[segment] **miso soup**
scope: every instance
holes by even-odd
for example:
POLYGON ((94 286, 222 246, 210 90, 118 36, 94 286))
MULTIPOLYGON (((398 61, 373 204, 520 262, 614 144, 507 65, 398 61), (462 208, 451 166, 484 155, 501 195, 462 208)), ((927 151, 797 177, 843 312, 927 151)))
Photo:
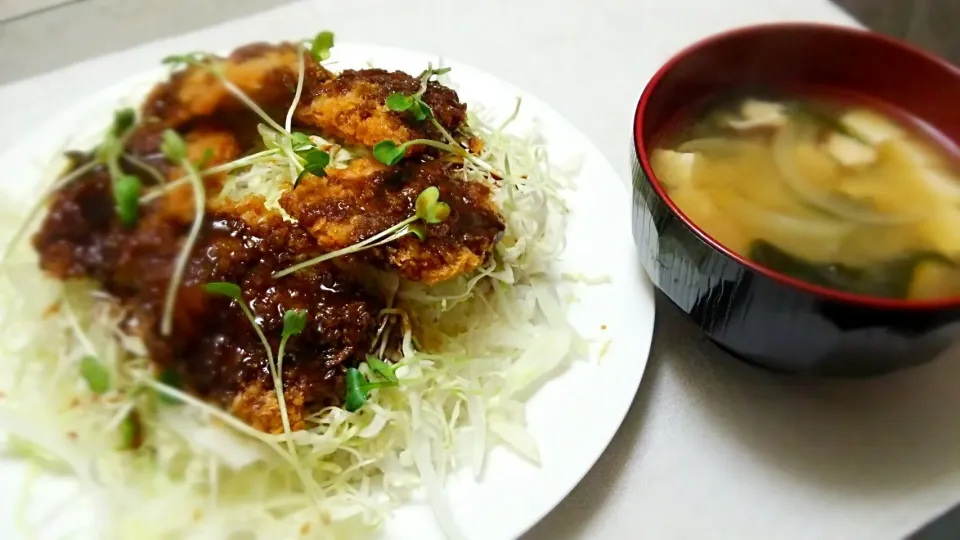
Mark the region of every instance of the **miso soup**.
POLYGON ((857 294, 897 299, 931 299, 960 295, 960 176, 957 171, 956 148, 917 124, 872 107, 824 99, 772 99, 746 96, 717 103, 667 133, 650 158, 653 170, 673 202, 696 225, 727 248, 770 269, 815 284, 857 294))

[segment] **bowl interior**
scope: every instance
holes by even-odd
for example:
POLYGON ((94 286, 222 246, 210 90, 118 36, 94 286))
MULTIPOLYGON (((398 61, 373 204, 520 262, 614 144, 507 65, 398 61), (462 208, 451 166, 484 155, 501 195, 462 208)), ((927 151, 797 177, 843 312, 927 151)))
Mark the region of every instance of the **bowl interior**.
POLYGON ((672 124, 706 101, 744 88, 799 89, 846 96, 875 104, 905 114, 935 130, 938 136, 955 148, 960 140, 960 108, 953 103, 960 94, 960 70, 944 61, 896 40, 858 29, 814 24, 792 23, 748 27, 717 35, 697 43, 678 54, 660 69, 642 94, 635 121, 635 141, 638 158, 655 190, 671 209, 703 240, 740 263, 785 284, 836 300, 886 308, 928 308, 960 305, 960 298, 913 301, 869 297, 813 285, 762 267, 727 249, 687 219, 669 199, 650 167, 648 153, 672 124))
POLYGON ((851 28, 811 24, 776 24, 744 28, 715 36, 695 44, 673 58, 652 79, 641 102, 642 124, 638 126, 642 141, 646 145, 652 144, 673 118, 695 103, 741 87, 809 88, 856 96, 901 110, 935 128, 939 133, 955 143, 960 140, 960 108, 956 104, 960 91, 960 70, 944 61, 898 41, 873 33, 851 28))

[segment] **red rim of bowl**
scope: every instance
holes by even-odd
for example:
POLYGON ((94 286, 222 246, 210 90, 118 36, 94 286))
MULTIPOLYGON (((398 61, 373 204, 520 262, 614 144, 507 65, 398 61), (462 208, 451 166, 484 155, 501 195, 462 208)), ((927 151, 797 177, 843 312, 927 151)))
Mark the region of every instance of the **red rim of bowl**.
POLYGON ((643 138, 643 126, 645 113, 650 97, 664 76, 680 61, 691 54, 716 42, 738 35, 779 28, 806 29, 846 33, 900 48, 925 59, 936 63, 951 71, 957 71, 956 67, 946 61, 904 42, 859 28, 817 23, 769 23, 742 27, 712 35, 688 46, 672 56, 655 74, 646 85, 638 104, 634 120, 634 147, 648 180, 660 198, 680 220, 702 240, 715 249, 749 269, 781 283, 806 292, 833 300, 877 308, 918 309, 960 307, 960 296, 933 300, 890 299, 846 292, 809 283, 772 270, 749 260, 724 246, 700 228, 681 211, 667 194, 653 172, 643 138))

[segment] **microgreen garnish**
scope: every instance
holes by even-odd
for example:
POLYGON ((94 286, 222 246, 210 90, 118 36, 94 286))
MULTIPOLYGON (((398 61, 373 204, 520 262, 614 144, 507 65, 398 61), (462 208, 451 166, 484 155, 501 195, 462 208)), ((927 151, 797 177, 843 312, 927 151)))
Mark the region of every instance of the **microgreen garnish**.
POLYGON ((398 383, 398 379, 395 373, 396 366, 391 366, 376 356, 370 355, 366 355, 366 361, 369 368, 382 378, 395 383, 398 383))
POLYGON ((120 441, 118 447, 121 450, 136 450, 143 444, 143 438, 142 425, 139 415, 136 410, 131 410, 130 412, 118 426, 119 436, 120 441))
POLYGON ((334 33, 327 31, 320 31, 313 39, 310 43, 310 53, 317 62, 321 62, 329 59, 331 55, 330 51, 334 46, 334 33))
POLYGON ((400 112, 408 110, 414 104, 414 99, 412 96, 396 93, 388 96, 386 100, 386 105, 390 110, 400 112))
POLYGON ((417 101, 410 109, 414 117, 418 121, 422 121, 426 119, 432 115, 431 110, 426 104, 421 101, 417 101))
POLYGON ((367 239, 352 245, 314 258, 300 263, 273 274, 273 278, 279 278, 303 269, 338 257, 355 253, 390 243, 408 234, 415 234, 421 241, 425 239, 426 231, 421 222, 432 224, 440 223, 448 218, 450 214, 450 206, 439 200, 439 190, 434 186, 430 186, 420 193, 416 201, 414 215, 379 233, 367 239))
POLYGON ((149 175, 157 185, 165 184, 167 181, 166 177, 158 170, 147 162, 136 156, 128 153, 122 154, 122 159, 132 166, 138 169, 145 174, 149 175))
POLYGON ((212 148, 206 148, 201 158, 197 163, 198 170, 202 170, 207 168, 213 161, 215 157, 215 154, 212 148))
POLYGON ((325 169, 330 163, 330 156, 327 152, 314 148, 310 149, 298 154, 303 160, 303 170, 294 182, 295 187, 304 174, 308 173, 320 177, 325 176, 325 169))
POLYGON ((289 310, 284 313, 284 322, 282 334, 282 341, 287 339, 292 336, 300 334, 305 329, 307 318, 307 314, 305 310, 289 310))
POLYGON ((428 139, 412 140, 399 145, 392 141, 388 140, 381 141, 374 146, 374 155, 379 162, 392 166, 400 162, 405 155, 407 148, 419 144, 432 147, 449 152, 473 163, 486 171, 498 176, 492 166, 467 151, 434 116, 430 107, 422 98, 428 87, 430 81, 433 77, 445 74, 450 71, 449 67, 435 69, 429 66, 419 77, 421 83, 418 91, 412 95, 406 95, 397 93, 389 95, 385 101, 387 108, 396 112, 409 112, 418 121, 429 119, 435 130, 440 133, 447 142, 445 143, 428 139))
POLYGON ((114 181, 113 188, 117 214, 123 224, 128 227, 135 225, 139 217, 139 202, 142 186, 140 179, 136 176, 124 174, 114 181))
POLYGON ((178 163, 184 161, 187 155, 186 144, 177 132, 172 130, 167 130, 162 133, 161 151, 168 160, 173 163, 178 163))
POLYGON ((189 256, 200 233, 204 217, 206 201, 205 189, 202 178, 196 168, 188 159, 185 142, 174 130, 166 130, 162 136, 161 150, 167 159, 183 168, 193 187, 194 207, 194 219, 188 234, 175 261, 174 271, 168 284, 166 294, 163 314, 161 320, 161 335, 168 336, 172 333, 173 315, 177 292, 183 279, 189 256))
POLYGON ((450 67, 435 69, 431 66, 419 76, 421 82, 419 90, 412 95, 408 95, 397 93, 391 94, 386 98, 385 103, 388 109, 397 112, 409 111, 417 121, 422 121, 432 116, 432 112, 429 106, 423 101, 422 96, 426 91, 429 83, 432 78, 446 73, 450 71, 450 67))
POLYGON ((407 228, 411 234, 415 234, 421 242, 426 240, 426 228, 424 224, 419 222, 415 222, 408 225, 407 228))
POLYGON ((217 57, 206 53, 189 53, 187 54, 169 56, 163 59, 163 63, 175 67, 194 67, 206 70, 217 78, 227 91, 253 111, 265 122, 279 132, 285 132, 284 127, 279 124, 237 86, 225 76, 217 57))
POLYGON ((242 290, 238 285, 228 282, 212 282, 202 285, 203 290, 209 293, 224 296, 239 302, 242 301, 242 290))
POLYGON ((453 69, 450 67, 434 68, 428 64, 428 68, 417 77, 423 81, 429 81, 432 77, 444 75, 453 69))
POLYGON ((130 108, 118 110, 114 114, 114 119, 102 143, 95 154, 97 160, 106 165, 111 178, 111 183, 115 204, 115 209, 121 222, 126 227, 134 226, 139 216, 139 199, 141 188, 141 182, 138 177, 126 174, 120 166, 120 161, 126 140, 130 135, 136 120, 135 112, 130 108))
POLYGON ((372 355, 367 355, 366 362, 371 371, 382 379, 377 381, 369 381, 359 369, 351 367, 346 370, 346 387, 344 407, 348 412, 354 412, 362 408, 369 398, 369 392, 374 389, 399 385, 399 380, 395 373, 396 366, 391 366, 382 360, 372 355))
POLYGON ((347 368, 346 377, 345 409, 350 412, 354 412, 360 409, 365 403, 369 396, 369 389, 366 388, 367 381, 363 374, 356 368, 347 368))
MULTIPOLYGON (((253 328, 260 340, 266 353, 270 373, 273 380, 285 434, 291 433, 291 429, 286 405, 282 379, 282 360, 287 342, 289 338, 302 332, 306 325, 307 311, 288 310, 284 314, 284 322, 281 340, 276 361, 270 344, 252 312, 243 297, 242 290, 238 285, 227 282, 212 282, 201 286, 206 292, 227 297, 237 304, 253 328)), ((287 445, 292 458, 296 455, 292 440, 288 439, 287 445)))
MULTIPOLYGON (((317 147, 307 134, 292 132, 293 117, 302 94, 306 71, 306 57, 308 53, 318 61, 327 59, 334 44, 334 35, 328 31, 318 33, 313 39, 299 44, 298 80, 295 95, 287 111, 284 126, 277 122, 261 108, 235 84, 227 78, 222 67, 222 60, 215 56, 204 53, 192 53, 167 57, 162 62, 175 67, 191 67, 207 70, 217 78, 227 91, 259 116, 265 123, 257 126, 267 150, 202 171, 199 175, 217 174, 253 165, 261 161, 275 160, 277 155, 285 157, 294 188, 306 173, 322 177, 331 160, 330 155, 317 147)), ((141 198, 139 203, 144 204, 173 190, 191 178, 185 177, 167 183, 141 198)), ((205 158, 199 169, 204 169, 207 163, 205 158)))
POLYGON ((97 394, 104 394, 110 389, 111 383, 110 371, 94 356, 86 356, 81 359, 79 367, 80 374, 87 384, 91 391, 97 394))
MULTIPOLYGON (((178 389, 182 388, 182 380, 180 374, 174 370, 169 368, 160 372, 157 376, 157 381, 166 386, 178 389)), ((158 392, 157 397, 161 402, 173 405, 178 404, 181 402, 174 397, 158 392)))
POLYGON ((416 213, 422 220, 429 224, 434 224, 442 222, 447 219, 450 213, 450 207, 445 203, 439 201, 440 192, 438 188, 434 186, 430 186, 419 195, 415 203, 416 213))
POLYGON ((113 123, 111 127, 111 132, 115 137, 120 138, 135 124, 136 118, 136 112, 131 108, 125 108, 115 111, 113 123))
POLYGON ((291 142, 295 151, 301 151, 310 148, 315 147, 309 136, 301 132, 293 132, 291 135, 291 142))
POLYGON ((401 161, 405 155, 407 149, 412 146, 419 145, 424 145, 440 149, 462 157, 468 159, 473 157, 461 147, 436 141, 431 139, 414 139, 399 145, 390 140, 385 140, 378 143, 374 146, 373 151, 374 156, 377 160, 386 165, 391 166, 395 165, 401 161))
MULTIPOLYGON (((285 431, 289 433, 290 427, 282 385, 283 363, 287 343, 290 338, 303 332, 306 326, 307 318, 307 314, 306 310, 289 310, 284 313, 283 322, 283 327, 280 344, 278 349, 276 370, 277 378, 280 382, 277 388, 278 399, 285 431)), ((292 446, 289 450, 293 451, 292 446)))
POLYGON ((384 140, 376 144, 373 148, 373 153, 375 158, 382 163, 391 166, 397 164, 404 156, 406 148, 404 145, 398 145, 392 141, 388 140, 384 140))
POLYGON ((179 55, 171 55, 166 57, 161 60, 162 64, 176 68, 192 66, 197 66, 210 64, 217 58, 209 53, 199 52, 193 52, 179 55))
POLYGON ((397 112, 410 111, 417 121, 421 121, 427 118, 430 114, 430 109, 418 96, 410 96, 402 94, 392 94, 386 99, 386 104, 389 109, 397 112))

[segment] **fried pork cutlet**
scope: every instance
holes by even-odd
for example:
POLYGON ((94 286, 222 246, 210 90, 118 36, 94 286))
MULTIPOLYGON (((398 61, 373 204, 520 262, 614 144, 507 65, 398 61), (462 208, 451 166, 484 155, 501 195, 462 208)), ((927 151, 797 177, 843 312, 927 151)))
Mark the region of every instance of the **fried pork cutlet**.
MULTIPOLYGON (((347 143, 371 147, 384 140, 391 140, 398 144, 415 139, 427 139, 442 140, 442 136, 428 120, 417 121, 409 112, 389 111, 385 103, 388 96, 395 93, 410 95, 417 93, 421 85, 420 80, 406 73, 397 71, 391 72, 379 69, 360 70, 346 70, 336 77, 314 86, 301 102, 296 112, 297 122, 320 130, 347 143)), ((460 102, 456 92, 432 80, 427 86, 422 99, 431 109, 438 123, 453 134, 462 127, 466 119, 466 106, 460 102)), ((415 154, 418 148, 412 148, 407 155, 415 154)))
MULTIPOLYGON (((225 77, 274 118, 280 118, 290 106, 295 96, 299 75, 299 61, 300 49, 297 45, 289 43, 277 45, 258 43, 239 48, 227 58, 215 60, 212 65, 223 72, 225 77)), ((248 107, 236 99, 209 69, 197 66, 190 66, 171 75, 170 80, 156 86, 148 96, 142 108, 143 118, 160 123, 165 127, 178 127, 196 119, 220 113, 244 110, 248 107)), ((305 63, 304 90, 313 92, 312 87, 333 76, 309 54, 303 52, 305 63)))
MULTIPOLYGON (((97 168, 56 193, 41 229, 33 238, 42 269, 57 279, 93 278, 131 314, 125 323, 130 331, 141 336, 157 369, 176 373, 187 391, 224 408, 259 430, 276 433, 283 429, 265 350, 249 322, 231 300, 207 293, 200 287, 207 282, 226 281, 238 284, 273 349, 277 350, 283 325, 283 314, 290 309, 306 310, 308 320, 305 330, 288 342, 283 367, 284 394, 293 430, 304 428, 305 415, 324 406, 341 403, 344 392, 344 369, 361 361, 375 333, 381 302, 333 266, 319 265, 277 280, 270 274, 320 252, 314 239, 299 227, 283 221, 278 215, 265 213, 261 200, 250 199, 234 206, 210 205, 199 237, 190 255, 185 277, 178 292, 171 336, 161 336, 159 329, 173 264, 184 242, 193 214, 189 186, 146 206, 135 228, 125 229, 116 216, 109 175, 104 168, 97 168)), ((187 135, 191 155, 210 147, 229 150, 229 134, 201 130, 187 135)), ((220 159, 230 159, 228 150, 220 159)))
POLYGON ((330 169, 325 177, 308 176, 281 198, 280 205, 315 237, 323 253, 335 251, 371 237, 414 215, 416 198, 426 187, 435 186, 440 190, 440 199, 451 206, 450 216, 442 223, 426 225, 427 237, 423 242, 411 234, 383 247, 364 252, 366 260, 397 269, 406 279, 434 284, 474 270, 484 262, 504 229, 504 224, 492 201, 490 190, 486 185, 461 179, 459 165, 438 160, 422 162, 407 162, 389 169, 369 157, 353 160, 345 170, 330 169))

